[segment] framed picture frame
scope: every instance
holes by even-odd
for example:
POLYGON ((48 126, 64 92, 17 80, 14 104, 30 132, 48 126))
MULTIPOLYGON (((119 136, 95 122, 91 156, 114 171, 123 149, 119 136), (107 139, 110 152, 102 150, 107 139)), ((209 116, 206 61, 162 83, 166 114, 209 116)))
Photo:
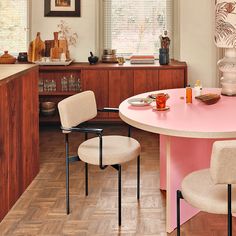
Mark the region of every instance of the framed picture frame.
POLYGON ((80 0, 44 0, 44 16, 47 17, 80 17, 81 13, 80 2, 80 0))

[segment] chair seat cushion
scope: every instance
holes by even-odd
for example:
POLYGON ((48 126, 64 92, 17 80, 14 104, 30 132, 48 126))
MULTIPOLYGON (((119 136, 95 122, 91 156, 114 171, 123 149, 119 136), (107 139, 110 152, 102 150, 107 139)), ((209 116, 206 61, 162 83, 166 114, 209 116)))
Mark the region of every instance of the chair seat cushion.
MULTIPOLYGON (((184 198, 188 203, 194 207, 206 212, 220 214, 227 214, 227 197, 228 193, 226 184, 219 184, 215 185, 212 180, 209 169, 203 169, 205 170, 196 171, 188 175, 183 179, 181 189, 182 187, 182 194, 184 198)), ((232 184, 232 212, 236 213, 236 186, 232 184)))
MULTIPOLYGON (((141 149, 140 145, 138 141, 132 138, 123 136, 103 136, 103 165, 108 165, 121 164, 129 161, 139 156, 141 149)), ((90 164, 99 165, 99 138, 97 137, 88 140, 84 142, 79 146, 78 151, 78 155, 81 160, 85 162, 90 164)))

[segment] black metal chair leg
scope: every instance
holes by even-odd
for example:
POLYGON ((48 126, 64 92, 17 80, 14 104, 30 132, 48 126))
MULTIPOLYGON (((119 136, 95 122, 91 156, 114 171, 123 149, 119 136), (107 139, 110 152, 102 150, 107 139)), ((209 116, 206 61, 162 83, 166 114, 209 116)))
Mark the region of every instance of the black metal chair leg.
POLYGON ((177 190, 176 196, 177 198, 177 236, 180 236, 180 199, 184 199, 183 198, 182 194, 180 190, 177 190))
POLYGON ((68 215, 70 213, 70 209, 69 194, 69 147, 68 138, 68 134, 66 134, 66 139, 65 137, 66 141, 65 139, 66 143, 66 209, 68 215))
POLYGON ((121 165, 118 165, 118 223, 120 227, 121 225, 121 165))
POLYGON ((132 126, 128 125, 128 137, 131 137, 131 127, 132 126))
POLYGON ((137 198, 139 201, 140 197, 140 156, 138 156, 137 161, 137 198))
MULTIPOLYGON (((85 195, 88 196, 88 163, 85 163, 85 195)), ((89 139, 88 138, 88 133, 85 133, 85 140, 89 139)))
POLYGON ((85 195, 88 196, 88 163, 85 163, 85 195))
POLYGON ((228 187, 228 236, 232 236, 232 205, 231 207, 232 199, 232 191, 231 184, 229 184, 228 187))
POLYGON ((69 161, 67 157, 66 160, 66 202, 67 214, 71 213, 70 212, 70 208, 69 203, 70 205, 69 200, 69 161))

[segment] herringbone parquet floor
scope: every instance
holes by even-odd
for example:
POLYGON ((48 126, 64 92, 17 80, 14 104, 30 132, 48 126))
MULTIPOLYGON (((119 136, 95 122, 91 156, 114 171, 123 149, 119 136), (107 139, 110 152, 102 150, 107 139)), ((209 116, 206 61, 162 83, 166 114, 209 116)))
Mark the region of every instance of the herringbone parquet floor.
MULTIPOLYGON (((65 169, 64 146, 64 137, 58 129, 54 127, 41 129, 40 136, 40 171, 37 177, 0 224, 0 235, 13 236, 26 236, 30 235, 53 236, 71 235, 82 236, 113 236, 117 235, 128 236, 165 236, 165 193, 160 192, 159 187, 158 136, 138 130, 133 130, 132 136, 141 142, 142 148, 141 171, 141 199, 139 204, 136 199, 136 161, 123 165, 122 180, 122 228, 117 227, 117 173, 112 167, 102 171, 96 166, 89 166, 89 196, 85 198, 84 189, 84 163, 78 162, 71 164, 70 173, 71 187, 70 185, 71 213, 68 217, 65 213, 65 169)), ((180 228, 183 236, 226 236, 226 216, 213 215, 204 213, 200 213, 180 228)), ((76 152, 77 146, 83 139, 82 134, 72 134, 70 147, 71 153, 76 152)), ((104 127, 107 134, 126 134, 126 127, 117 125, 110 128, 104 127)), ((234 231, 236 231, 236 221, 234 220, 234 231)), ((176 235, 175 231, 170 236, 176 235)))

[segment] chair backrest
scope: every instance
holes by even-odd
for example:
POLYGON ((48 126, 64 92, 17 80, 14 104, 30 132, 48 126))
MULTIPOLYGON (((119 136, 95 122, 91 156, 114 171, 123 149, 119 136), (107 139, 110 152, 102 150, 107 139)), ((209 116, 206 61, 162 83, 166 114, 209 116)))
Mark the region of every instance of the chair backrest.
POLYGON ((97 116, 97 107, 95 97, 93 91, 85 91, 69 97, 64 99, 58 103, 58 107, 60 118, 61 124, 63 128, 71 128, 76 126, 83 122, 87 121, 97 116))
POLYGON ((214 142, 212 152, 211 159, 211 163, 210 170, 213 182, 216 184, 236 184, 236 140, 229 140, 227 141, 218 141, 214 142))

